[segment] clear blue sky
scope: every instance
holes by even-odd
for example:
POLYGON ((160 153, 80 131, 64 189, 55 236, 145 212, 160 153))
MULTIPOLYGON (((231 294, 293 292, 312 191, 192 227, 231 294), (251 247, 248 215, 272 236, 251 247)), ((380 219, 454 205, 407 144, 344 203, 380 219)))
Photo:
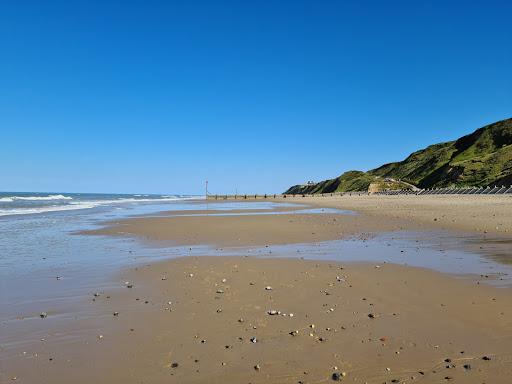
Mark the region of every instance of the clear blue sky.
POLYGON ((293 183, 332 177, 351 169, 368 169, 386 162, 399 160, 412 151, 432 143, 454 139, 488 123, 512 116, 512 1, 142 1, 4 1, 0 3, 0 191, 25 191, 202 193, 204 180, 208 178, 212 192, 280 192, 293 183))

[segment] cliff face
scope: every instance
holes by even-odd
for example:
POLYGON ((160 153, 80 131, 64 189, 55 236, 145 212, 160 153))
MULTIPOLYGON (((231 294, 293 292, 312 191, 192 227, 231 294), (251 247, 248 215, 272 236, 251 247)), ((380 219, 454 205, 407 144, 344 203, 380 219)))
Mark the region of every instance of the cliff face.
POLYGON ((367 172, 355 171, 349 171, 336 178, 323 181, 317 184, 304 186, 297 185, 288 189, 285 193, 289 194, 298 193, 323 193, 357 191, 366 191, 371 183, 379 183, 384 182, 393 184, 392 180, 402 180, 422 188, 454 186, 485 186, 493 184, 503 184, 507 185, 512 183, 512 119, 507 119, 483 127, 470 134, 453 141, 431 145, 410 155, 403 161, 386 164, 367 172))

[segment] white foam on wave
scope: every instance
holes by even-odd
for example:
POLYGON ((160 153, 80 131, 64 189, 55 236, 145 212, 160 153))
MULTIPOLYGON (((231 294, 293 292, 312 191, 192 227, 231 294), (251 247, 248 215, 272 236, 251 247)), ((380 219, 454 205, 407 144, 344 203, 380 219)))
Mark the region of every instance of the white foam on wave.
POLYGON ((105 206, 117 204, 125 204, 143 202, 163 202, 187 200, 192 200, 201 199, 201 197, 181 197, 173 196, 173 197, 149 199, 125 198, 106 200, 96 200, 76 202, 72 202, 65 205, 26 208, 6 209, 0 209, 0 216, 2 216, 36 214, 48 212, 52 212, 76 210, 89 209, 101 206, 105 206))
POLYGON ((72 200, 73 198, 69 196, 65 196, 61 194, 57 194, 59 195, 37 196, 9 196, 1 198, 0 197, 0 202, 4 202, 25 201, 41 201, 62 200, 72 200))
POLYGON ((7 209, 0 209, 0 216, 20 215, 35 214, 50 212, 65 211, 72 210, 89 209, 99 206, 94 204, 80 203, 76 203, 78 204, 73 204, 57 206, 50 206, 34 208, 29 208, 7 209))

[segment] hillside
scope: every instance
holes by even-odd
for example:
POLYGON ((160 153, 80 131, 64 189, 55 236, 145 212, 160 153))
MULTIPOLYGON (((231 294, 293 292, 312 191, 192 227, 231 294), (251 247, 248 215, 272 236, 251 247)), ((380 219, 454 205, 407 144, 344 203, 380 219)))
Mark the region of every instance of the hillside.
POLYGON ((367 172, 357 171, 349 171, 336 178, 323 181, 313 185, 297 185, 290 188, 284 193, 289 194, 345 192, 352 191, 366 191, 370 184, 378 185, 382 184, 384 189, 395 189, 403 187, 399 180, 412 184, 420 188, 427 188, 453 186, 485 186, 493 184, 512 184, 512 119, 507 119, 478 129, 470 134, 453 141, 431 145, 410 155, 403 161, 386 164, 367 172))

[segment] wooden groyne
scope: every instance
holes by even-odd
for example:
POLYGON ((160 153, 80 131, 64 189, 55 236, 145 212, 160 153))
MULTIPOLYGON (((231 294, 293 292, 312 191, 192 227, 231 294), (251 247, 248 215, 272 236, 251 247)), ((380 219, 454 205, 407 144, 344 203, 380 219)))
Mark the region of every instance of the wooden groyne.
POLYGON ((486 187, 472 187, 421 189, 414 191, 409 189, 381 191, 372 193, 368 192, 341 192, 310 194, 239 194, 231 195, 211 194, 207 196, 207 200, 259 200, 282 199, 293 197, 311 197, 344 196, 351 196, 380 195, 386 196, 405 195, 417 196, 424 195, 512 195, 512 186, 488 186, 486 187))

